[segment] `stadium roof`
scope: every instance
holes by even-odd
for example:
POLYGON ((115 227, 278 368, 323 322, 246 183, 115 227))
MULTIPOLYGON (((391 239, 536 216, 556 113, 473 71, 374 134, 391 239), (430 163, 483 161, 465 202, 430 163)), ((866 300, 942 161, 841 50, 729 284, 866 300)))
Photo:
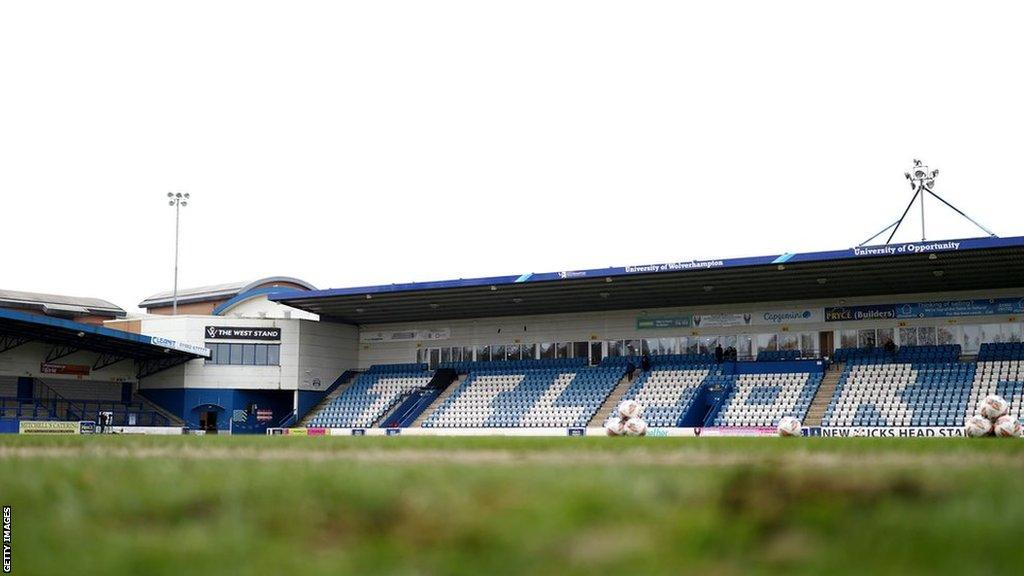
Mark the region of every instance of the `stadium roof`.
POLYGON ((114 304, 107 301, 95 298, 66 296, 7 290, 0 290, 0 308, 12 308, 33 310, 52 316, 83 316, 90 315, 110 317, 124 317, 126 312, 114 304))
POLYGON ((391 285, 298 292, 279 292, 269 299, 321 315, 325 319, 354 324, 420 321, 628 309, 715 305, 985 289, 1024 287, 1024 237, 1002 238, 993 237, 884 245, 814 253, 793 253, 738 259, 691 261, 649 265, 391 285))
MULTIPOLYGON (((178 289, 178 303, 183 304, 199 302, 227 300, 260 286, 277 283, 287 283, 302 286, 310 290, 315 290, 315 286, 300 279, 283 276, 274 276, 251 281, 237 282, 208 286, 178 289)), ((151 308, 172 305, 173 291, 164 291, 149 297, 137 305, 141 308, 151 308)))
POLYGON ((0 309, 0 354, 31 342, 42 342, 52 346, 43 361, 53 362, 76 352, 87 351, 100 355, 92 369, 97 370, 123 360, 135 360, 139 369, 136 377, 141 378, 194 359, 209 357, 210 353, 206 348, 163 338, 132 333, 19 311, 0 309))

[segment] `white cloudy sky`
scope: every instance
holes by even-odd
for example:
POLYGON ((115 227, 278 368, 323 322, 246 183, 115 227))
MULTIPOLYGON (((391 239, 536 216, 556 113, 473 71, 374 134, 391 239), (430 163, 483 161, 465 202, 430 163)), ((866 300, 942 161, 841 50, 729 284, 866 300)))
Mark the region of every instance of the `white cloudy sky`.
MULTIPOLYGON (((1024 86, 1020 71, 1022 6, 1007 2, 749 2, 533 1, 225 2, 34 2, 0 2, 0 287, 105 297, 131 310, 149 293, 171 288, 174 214, 163 198, 168 190, 188 190, 195 199, 183 215, 181 285, 191 286, 282 274, 333 287, 843 248, 857 244, 897 217, 910 197, 903 173, 916 156, 943 170, 936 189, 1003 237, 1024 234, 1021 216, 1024 86)), ((929 238, 976 236, 977 230, 950 217, 933 202, 929 206, 929 238)), ((899 240, 919 240, 919 218, 915 210, 899 240)))

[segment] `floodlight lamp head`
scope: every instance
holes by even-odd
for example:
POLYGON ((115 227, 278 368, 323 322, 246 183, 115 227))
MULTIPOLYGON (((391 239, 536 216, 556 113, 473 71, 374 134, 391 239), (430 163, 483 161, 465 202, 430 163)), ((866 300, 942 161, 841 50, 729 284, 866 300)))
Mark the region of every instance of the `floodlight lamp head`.
POLYGON ((913 159, 914 165, 911 172, 905 173, 905 177, 911 181, 914 187, 921 186, 929 189, 933 187, 935 179, 938 174, 938 170, 930 170, 928 166, 924 165, 922 161, 918 159, 913 159))

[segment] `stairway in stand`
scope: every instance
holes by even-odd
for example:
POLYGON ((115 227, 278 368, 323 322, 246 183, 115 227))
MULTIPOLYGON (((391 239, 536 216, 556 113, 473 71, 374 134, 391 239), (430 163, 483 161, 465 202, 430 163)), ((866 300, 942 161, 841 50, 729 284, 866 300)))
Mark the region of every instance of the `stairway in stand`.
POLYGON ((457 379, 444 390, 441 395, 436 398, 409 426, 411 428, 421 427, 424 420, 430 415, 457 389, 463 384, 467 377, 465 374, 460 374, 457 379))
POLYGON ((803 424, 806 427, 815 427, 820 426, 825 412, 831 400, 839 380, 845 369, 845 363, 837 363, 831 365, 824 377, 820 386, 809 408, 803 424))
POLYGON ((630 380, 625 374, 588 423, 588 427, 596 427, 603 426, 605 419, 607 419, 614 407, 618 405, 629 388, 641 372, 637 371, 634 375, 634 380, 630 380))

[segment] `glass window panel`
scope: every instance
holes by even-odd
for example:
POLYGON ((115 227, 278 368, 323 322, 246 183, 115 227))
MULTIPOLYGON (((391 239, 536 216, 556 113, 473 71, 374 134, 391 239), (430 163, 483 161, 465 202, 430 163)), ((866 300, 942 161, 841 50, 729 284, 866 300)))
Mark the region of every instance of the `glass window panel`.
POLYGON ((440 350, 440 361, 445 363, 451 361, 451 355, 450 348, 446 347, 441 349, 440 350))
POLYGON ((268 345, 268 357, 267 364, 273 366, 280 366, 280 345, 268 345))
POLYGON ((590 342, 590 364, 595 365, 599 364, 602 359, 602 342, 590 342))
POLYGON ((653 348, 652 345, 652 340, 644 339, 641 347, 642 353, 651 354, 658 354, 658 345, 657 340, 653 340, 653 348))
POLYGON ((1002 326, 999 324, 986 324, 981 326, 981 342, 988 343, 998 343, 1003 342, 1002 331, 1002 326))
POLYGON ((778 348, 778 334, 758 334, 755 340, 757 348, 753 355, 763 351, 776 351, 778 348))
POLYGON ((573 345, 573 352, 572 357, 577 358, 589 358, 589 342, 574 342, 573 345))
MULTIPOLYGON (((941 345, 956 344, 960 343, 958 334, 955 327, 949 326, 940 326, 936 328, 937 344, 941 345)), ((922 334, 919 330, 919 342, 922 334)))
POLYGON ((255 364, 263 366, 267 365, 268 355, 268 350, 267 352, 268 345, 262 344, 257 344, 255 351, 255 364))
POLYGON ((627 340, 625 342, 624 355, 631 356, 638 356, 642 354, 641 348, 642 348, 641 340, 627 340))
POLYGON ((617 357, 623 355, 624 343, 623 341, 609 341, 607 347, 607 355, 610 357, 617 357))
POLYGON ((893 328, 882 328, 876 330, 876 344, 881 347, 886 345, 887 342, 891 341, 895 342, 895 334, 893 328))
POLYGON ((506 355, 506 359, 511 360, 520 360, 520 346, 517 344, 511 344, 505 346, 506 355))
POLYGON ((429 369, 436 369, 436 368, 440 362, 440 349, 436 348, 429 349, 428 364, 429 369))
POLYGON ((554 343, 542 343, 539 345, 540 351, 540 359, 550 359, 555 358, 556 351, 556 347, 554 343))
POLYGON ((491 345, 491 359, 498 361, 505 360, 506 356, 505 345, 491 345))
POLYGON ((876 339, 876 333, 875 329, 857 330, 858 347, 867 348, 876 347, 877 344, 876 339))
POLYGON ((917 328, 911 327, 901 327, 898 332, 899 338, 898 344, 901 346, 913 346, 918 345, 918 332, 917 328))
POLYGON ((569 354, 570 350, 570 344, 565 342, 560 342, 555 344, 556 350, 556 358, 567 358, 571 356, 569 354))
POLYGON ((521 354, 524 359, 536 359, 536 344, 525 344, 521 346, 521 354))
POLYGON ((801 341, 800 346, 801 351, 806 355, 818 355, 820 342, 817 333, 810 332, 806 333, 801 333, 800 338, 801 341))
POLYGON ((843 330, 840 335, 841 345, 842 348, 856 348, 858 345, 857 334, 857 330, 843 330))
POLYGON ((467 362, 473 360, 473 347, 469 346, 463 346, 462 349, 462 360, 467 362))
POLYGON ((752 356, 753 338, 749 335, 741 335, 737 337, 737 342, 736 346, 737 350, 737 357, 741 359, 744 358, 748 358, 752 356))
POLYGON ((490 361, 490 351, 489 346, 477 346, 475 351, 477 361, 490 361))
POLYGON ((699 339, 695 337, 687 337, 685 349, 685 353, 690 354, 695 354, 699 353, 699 339))
POLYGON ((254 365, 255 361, 255 344, 246 344, 242 345, 243 349, 243 353, 242 362, 243 365, 254 365))
POLYGON ((423 349, 419 347, 416 351, 416 362, 418 363, 422 363, 423 361, 423 349))
POLYGON ((676 338, 661 338, 660 353, 664 355, 675 354, 676 352, 676 338))
POLYGON ((230 344, 229 363, 233 365, 242 365, 242 345, 238 344, 230 344))
POLYGON ((980 325, 972 325, 970 326, 961 326, 963 340, 962 345, 963 352, 967 354, 975 354, 979 351, 982 340, 982 330, 980 325))
POLYGON ((783 333, 778 336, 778 346, 780 350, 797 350, 799 347, 799 339, 797 334, 787 333, 783 333))
POLYGON ((919 327, 917 330, 917 343, 920 345, 933 345, 937 344, 937 332, 935 327, 919 327))
POLYGON ((1024 338, 1024 325, 1017 323, 1010 323, 1006 325, 1007 334, 1006 339, 1007 342, 1021 342, 1024 338))
POLYGON ((217 364, 217 359, 219 347, 215 344, 206 344, 206 346, 211 352, 211 356, 206 361, 207 364, 217 364))

